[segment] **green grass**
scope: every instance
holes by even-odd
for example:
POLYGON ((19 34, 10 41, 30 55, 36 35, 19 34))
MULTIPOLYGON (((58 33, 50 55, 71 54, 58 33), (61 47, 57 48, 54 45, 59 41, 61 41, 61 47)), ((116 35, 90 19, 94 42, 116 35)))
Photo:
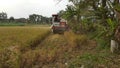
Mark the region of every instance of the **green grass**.
POLYGON ((10 27, 15 26, 39 26, 44 27, 42 26, 48 27, 52 25, 50 24, 41 24, 37 23, 39 24, 32 23, 28 23, 16 22, 1 22, 0 20, 0 27, 5 26, 12 26, 10 27))
POLYGON ((6 23, 8 22, 3 22, 1 23, 0 21, 0 26, 25 26, 27 24, 24 23, 20 23, 12 22, 6 23))

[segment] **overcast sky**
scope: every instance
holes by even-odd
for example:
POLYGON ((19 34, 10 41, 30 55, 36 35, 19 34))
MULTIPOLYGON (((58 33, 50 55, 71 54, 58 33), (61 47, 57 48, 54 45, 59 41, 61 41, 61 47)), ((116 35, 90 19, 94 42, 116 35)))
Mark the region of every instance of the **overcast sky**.
POLYGON ((29 14, 34 14, 32 13, 39 14, 45 16, 51 17, 50 16, 52 15, 50 14, 55 14, 56 13, 60 10, 64 10, 65 9, 67 4, 68 4, 68 0, 63 0, 58 4, 56 3, 59 3, 55 0, 0 0, 0 12, 2 12, 2 11, 7 13, 9 18, 11 16, 12 16, 16 18, 20 18, 23 17, 28 18, 29 14))

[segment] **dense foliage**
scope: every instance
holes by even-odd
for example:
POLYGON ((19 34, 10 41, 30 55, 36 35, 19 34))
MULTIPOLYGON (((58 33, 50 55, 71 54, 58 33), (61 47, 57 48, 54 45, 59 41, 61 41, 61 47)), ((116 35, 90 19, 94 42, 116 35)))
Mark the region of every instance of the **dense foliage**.
POLYGON ((65 11, 61 11, 58 13, 62 16, 61 17, 66 19, 67 20, 70 27, 75 33, 88 33, 93 34, 95 38, 105 40, 109 40, 106 43, 110 42, 111 39, 115 39, 114 36, 117 25, 118 27, 119 21, 118 15, 117 13, 119 10, 119 0, 69 0, 70 4, 66 6, 68 7, 66 9, 65 11))

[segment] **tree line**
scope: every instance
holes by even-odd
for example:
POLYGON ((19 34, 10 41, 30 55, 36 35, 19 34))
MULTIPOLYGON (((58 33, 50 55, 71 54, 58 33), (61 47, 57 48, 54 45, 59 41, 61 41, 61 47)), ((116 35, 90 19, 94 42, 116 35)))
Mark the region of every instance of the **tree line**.
POLYGON ((34 24, 50 24, 51 22, 51 17, 47 17, 37 14, 33 14, 29 15, 29 18, 22 18, 16 19, 12 16, 9 18, 8 19, 7 13, 3 12, 1 12, 0 15, 0 22, 3 23, 13 23, 11 22, 21 23, 34 24))

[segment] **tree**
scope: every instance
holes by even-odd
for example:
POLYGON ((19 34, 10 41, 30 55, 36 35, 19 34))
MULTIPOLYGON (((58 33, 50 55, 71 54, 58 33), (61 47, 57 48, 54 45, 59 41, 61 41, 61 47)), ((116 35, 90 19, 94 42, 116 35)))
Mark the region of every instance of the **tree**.
POLYGON ((49 22, 50 18, 45 17, 41 15, 35 14, 31 14, 33 15, 29 15, 29 21, 32 23, 39 24, 43 24, 51 22, 50 21, 49 22))
POLYGON ((15 21, 14 17, 11 16, 9 19, 9 22, 11 22, 15 21))
POLYGON ((1 12, 0 15, 0 20, 4 20, 7 19, 7 13, 3 12, 1 12))
POLYGON ((63 19, 64 17, 67 21, 68 19, 68 23, 71 24, 71 28, 74 28, 72 29, 76 31, 74 32, 80 31, 84 30, 83 29, 82 19, 81 21, 82 17, 92 16, 90 17, 94 16, 89 14, 92 14, 90 12, 92 11, 88 11, 92 9, 93 11, 93 9, 97 9, 97 5, 95 4, 99 1, 97 0, 69 0, 69 2, 73 3, 71 5, 67 5, 67 6, 66 10, 62 13, 63 19))
POLYGON ((33 23, 37 23, 41 21, 42 16, 37 14, 31 14, 33 15, 29 15, 29 20, 33 23))
POLYGON ((91 32, 95 34, 96 34, 95 37, 96 38, 100 40, 104 40, 105 41, 104 44, 101 45, 105 45, 103 46, 107 47, 105 46, 109 44, 111 39, 115 40, 116 37, 117 42, 120 42, 120 24, 119 25, 118 24, 119 22, 120 18, 120 4, 119 0, 70 0, 68 1, 72 3, 72 4, 67 6, 67 7, 63 14, 63 18, 67 19, 69 24, 73 24, 69 27, 74 27, 75 25, 75 29, 71 29, 74 30, 76 30, 76 27, 78 32, 79 30, 82 31, 78 28, 80 27, 81 28, 86 27, 86 25, 87 23, 87 28, 90 29, 92 28, 88 26, 92 25, 92 27, 96 30, 91 32), (90 20, 97 20, 95 21, 92 23, 91 24, 90 20), (116 26, 118 25, 119 26, 118 27, 116 26), (115 38, 114 36, 115 33, 115 38), (92 11, 91 9, 92 7, 92 11), (85 25, 83 25, 84 23, 85 25), (115 31, 116 29, 116 33, 115 31), (82 17, 84 18, 81 18, 82 17))
POLYGON ((106 15, 107 11, 107 10, 106 6, 107 8, 106 4, 106 0, 102 0, 102 4, 101 8, 102 12, 101 10, 102 14, 101 13, 102 17, 102 24, 106 26, 106 25, 107 13, 106 15))

